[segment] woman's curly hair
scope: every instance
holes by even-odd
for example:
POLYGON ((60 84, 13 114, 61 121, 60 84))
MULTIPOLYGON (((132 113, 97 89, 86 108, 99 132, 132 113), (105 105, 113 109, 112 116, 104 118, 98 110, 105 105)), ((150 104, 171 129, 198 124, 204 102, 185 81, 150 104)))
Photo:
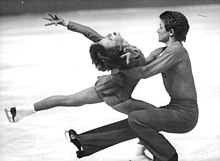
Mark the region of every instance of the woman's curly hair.
POLYGON ((103 71, 107 71, 111 70, 115 68, 120 69, 124 69, 129 67, 126 63, 125 59, 123 58, 122 60, 121 55, 125 54, 124 53, 122 48, 122 50, 119 49, 119 47, 114 47, 109 49, 105 49, 104 46, 101 45, 97 43, 95 43, 90 46, 90 50, 89 50, 93 65, 94 63, 97 68, 98 66, 98 70, 103 71))

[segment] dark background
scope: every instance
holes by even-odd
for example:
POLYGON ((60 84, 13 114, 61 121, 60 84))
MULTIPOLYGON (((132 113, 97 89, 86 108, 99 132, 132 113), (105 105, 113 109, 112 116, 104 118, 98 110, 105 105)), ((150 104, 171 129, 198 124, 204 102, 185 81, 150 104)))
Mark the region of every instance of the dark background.
POLYGON ((114 9, 125 8, 137 8, 154 7, 175 6, 182 6, 204 4, 206 5, 211 4, 220 4, 220 0, 0 0, 0 15, 18 14, 29 13, 51 12, 66 11, 82 10, 97 9, 109 9, 116 8, 114 9))

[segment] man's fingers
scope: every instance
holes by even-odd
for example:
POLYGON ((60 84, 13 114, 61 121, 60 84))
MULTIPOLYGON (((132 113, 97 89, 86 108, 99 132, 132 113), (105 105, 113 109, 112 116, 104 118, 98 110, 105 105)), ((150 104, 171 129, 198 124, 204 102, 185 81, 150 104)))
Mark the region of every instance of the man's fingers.
POLYGON ((129 64, 130 63, 129 56, 127 56, 126 59, 126 63, 129 64))
POLYGON ((127 56, 128 55, 125 54, 121 55, 120 59, 121 58, 123 58, 127 56))
POLYGON ((126 63, 129 64, 130 62, 129 57, 130 59, 130 53, 125 53, 127 54, 124 54, 120 57, 122 58, 126 57, 126 63))

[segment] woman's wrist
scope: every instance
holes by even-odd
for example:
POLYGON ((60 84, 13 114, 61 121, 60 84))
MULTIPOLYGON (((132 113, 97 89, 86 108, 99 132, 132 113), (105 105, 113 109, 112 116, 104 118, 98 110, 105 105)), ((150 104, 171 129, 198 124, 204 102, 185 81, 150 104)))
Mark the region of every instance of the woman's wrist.
POLYGON ((64 20, 63 19, 60 23, 60 25, 67 27, 68 26, 68 22, 67 22, 64 20))

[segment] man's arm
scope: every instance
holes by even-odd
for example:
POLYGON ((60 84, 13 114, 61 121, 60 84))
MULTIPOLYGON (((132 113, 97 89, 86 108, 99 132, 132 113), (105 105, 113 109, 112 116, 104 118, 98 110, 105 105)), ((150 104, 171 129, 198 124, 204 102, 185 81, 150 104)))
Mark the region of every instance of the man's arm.
POLYGON ((121 58, 127 57, 126 58, 126 62, 129 66, 134 67, 147 65, 148 64, 155 60, 162 52, 165 48, 166 47, 162 47, 157 49, 152 52, 151 53, 148 57, 145 58, 141 51, 141 50, 134 46, 128 44, 124 49, 124 53, 126 53, 121 56, 121 58))
POLYGON ((164 49, 165 51, 165 47, 162 47, 158 48, 151 52, 151 54, 147 57, 145 59, 145 65, 146 65, 157 59, 159 56, 163 51, 164 49))
POLYGON ((152 76, 165 71, 169 69, 171 67, 178 63, 181 59, 182 52, 178 50, 178 47, 170 47, 173 49, 165 50, 163 54, 154 60, 150 63, 146 65, 137 67, 131 69, 125 70, 119 70, 124 73, 128 76, 133 77, 140 79, 144 79, 152 76))

